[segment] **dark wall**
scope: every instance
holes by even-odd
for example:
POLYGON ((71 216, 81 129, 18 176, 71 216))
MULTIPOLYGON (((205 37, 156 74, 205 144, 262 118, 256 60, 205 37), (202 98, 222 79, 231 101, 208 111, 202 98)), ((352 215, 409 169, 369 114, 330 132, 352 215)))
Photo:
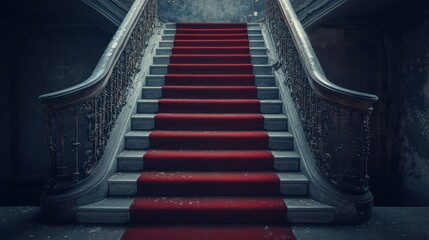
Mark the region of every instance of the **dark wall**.
POLYGON ((429 94, 429 16, 423 18, 408 19, 405 24, 400 24, 389 32, 390 42, 391 61, 390 66, 389 91, 396 96, 392 100, 392 109, 395 113, 393 117, 392 121, 398 125, 398 138, 394 142, 400 154, 398 165, 399 172, 401 179, 401 189, 408 194, 413 195, 419 200, 429 204, 429 94))
POLYGON ((16 138, 13 144, 18 147, 14 153, 13 160, 16 164, 15 173, 15 183, 19 185, 16 190, 23 189, 22 194, 34 188, 27 189, 26 186, 31 182, 43 181, 47 177, 49 166, 48 159, 49 153, 46 138, 46 127, 37 97, 45 93, 63 89, 83 81, 89 77, 102 54, 110 39, 110 35, 98 28, 88 27, 33 26, 23 26, 20 30, 20 47, 19 69, 15 74, 17 81, 14 95, 16 99, 14 106, 15 110, 16 138))
POLYGON ((10 29, 7 22, 2 22, 0 25, 3 33, 7 33, 0 38, 0 52, 3 54, 0 54, 0 77, 2 85, 0 89, 0 99, 2 115, 0 119, 0 131, 2 135, 2 140, 0 146, 0 151, 2 154, 0 162, 0 190, 2 194, 0 194, 0 202, 4 202, 8 201, 10 196, 10 192, 11 167, 11 132, 10 128, 11 122, 11 108, 10 83, 11 81, 9 69, 8 51, 9 39, 4 36, 9 36, 10 29))
POLYGON ((372 133, 371 150, 369 162, 369 172, 371 179, 371 191, 375 194, 375 205, 429 205, 429 194, 427 190, 429 182, 429 78, 429 22, 427 2, 421 1, 404 1, 388 6, 376 14, 363 14, 352 16, 346 16, 324 23, 321 27, 311 30, 309 34, 316 52, 328 78, 336 84, 356 90, 377 94, 381 100, 374 106, 371 127, 372 133))
MULTIPOLYGON (((42 94, 62 89, 83 81, 89 77, 111 38, 112 34, 104 30, 105 28, 89 18, 84 20, 72 14, 66 17, 60 14, 56 15, 55 8, 52 14, 46 15, 46 9, 39 6, 43 11, 32 13, 31 17, 23 16, 21 10, 9 17, 0 10, 1 20, 8 18, 10 21, 2 26, 2 34, 4 29, 9 29, 6 35, 9 40, 6 44, 1 44, 2 52, 1 59, 7 58, 1 65, 2 84, 6 85, 10 90, 0 96, 5 99, 4 110, 10 109, 5 123, 1 125, 6 134, 0 145, 6 154, 0 159, 0 178, 4 179, 10 192, 8 199, 0 199, 0 204, 38 204, 44 182, 48 175, 49 155, 46 136, 46 125, 37 98, 42 94), (3 157, 10 153, 10 157, 3 157)), ((80 1, 74 1, 81 7, 80 1)), ((1 88, 2 93, 8 88, 1 88)), ((78 8, 73 10, 79 12, 78 8)))

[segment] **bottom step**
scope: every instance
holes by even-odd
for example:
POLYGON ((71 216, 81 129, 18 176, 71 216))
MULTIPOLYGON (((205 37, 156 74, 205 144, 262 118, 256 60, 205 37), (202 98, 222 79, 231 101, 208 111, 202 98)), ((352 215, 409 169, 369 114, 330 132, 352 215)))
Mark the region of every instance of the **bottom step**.
POLYGON ((179 216, 189 216, 195 214, 201 219, 196 220, 206 219, 213 224, 218 216, 222 216, 222 221, 226 219, 226 215, 242 217, 241 213, 246 212, 246 216, 242 222, 236 221, 234 223, 250 223, 245 218, 255 219, 262 213, 261 220, 265 223, 273 222, 280 223, 328 223, 334 221, 335 208, 318 202, 308 198, 235 198, 231 197, 211 198, 187 198, 166 197, 162 198, 108 198, 96 203, 80 206, 77 210, 77 221, 81 223, 124 223, 132 221, 137 222, 160 223, 169 223, 168 219, 174 219, 170 222, 178 223, 179 216), (224 210, 220 215, 218 209, 227 209, 231 211, 224 210), (273 221, 267 221, 268 214, 273 221), (135 217, 137 213, 141 217, 135 217), (216 199, 207 201, 207 199, 216 199))
POLYGON ((185 197, 139 197, 134 200, 130 207, 130 220, 132 223, 161 224, 217 224, 221 223, 242 224, 262 224, 266 223, 273 224, 281 224, 286 222, 287 209, 286 205, 281 197, 185 197))

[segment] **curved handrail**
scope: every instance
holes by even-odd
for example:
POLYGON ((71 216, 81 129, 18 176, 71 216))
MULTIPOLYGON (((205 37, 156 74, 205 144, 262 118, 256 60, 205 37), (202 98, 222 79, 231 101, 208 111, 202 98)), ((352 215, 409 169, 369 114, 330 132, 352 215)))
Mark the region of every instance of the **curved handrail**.
POLYGON ((297 16, 289 0, 277 0, 281 7, 283 17, 288 20, 286 23, 290 31, 292 38, 295 43, 297 50, 303 64, 304 69, 310 80, 310 85, 319 96, 330 102, 362 111, 371 111, 373 102, 378 101, 378 97, 375 95, 359 92, 341 87, 329 81, 325 75, 308 37, 297 16))
POLYGON ((121 24, 104 52, 93 72, 89 78, 84 81, 73 86, 65 89, 39 96, 39 99, 43 106, 44 110, 54 110, 72 107, 94 97, 101 92, 108 82, 110 76, 115 65, 127 43, 132 32, 139 19, 139 15, 144 8, 148 1, 149 0, 136 0, 133 4, 126 17, 121 24))

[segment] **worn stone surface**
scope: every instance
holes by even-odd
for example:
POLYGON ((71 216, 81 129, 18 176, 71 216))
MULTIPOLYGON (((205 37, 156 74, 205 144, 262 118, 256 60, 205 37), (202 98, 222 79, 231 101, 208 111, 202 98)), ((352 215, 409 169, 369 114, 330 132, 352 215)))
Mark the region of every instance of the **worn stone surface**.
POLYGON ((158 15, 161 20, 168 22, 256 22, 265 17, 265 0, 215 0, 217 1, 209 0, 158 0, 158 15))
POLYGON ((401 208, 387 207, 377 208, 377 207, 373 209, 373 216, 367 223, 360 225, 345 226, 333 225, 301 225, 293 226, 294 232, 298 240, 313 240, 318 239, 341 240, 360 240, 364 239, 377 240, 407 240, 411 239, 416 240, 425 240, 429 239, 429 208, 401 208))
MULTIPOLYGON (((429 208, 374 208, 373 216, 371 220, 365 224, 348 226, 342 225, 293 225, 292 228, 298 240, 313 240, 318 239, 341 240, 360 240, 364 239, 379 240, 425 240, 429 239, 429 208)), ((0 233, 1 239, 14 240, 25 240, 30 239, 34 240, 59 239, 117 240, 121 237, 127 226, 125 225, 95 225, 91 224, 53 225, 46 223, 42 223, 39 216, 40 210, 38 207, 4 207, 0 209, 0 233)))
POLYGON ((80 239, 95 240, 99 239, 106 240, 116 240, 121 237, 126 227, 119 225, 83 225, 79 224, 71 225, 53 225, 41 222, 40 219, 40 208, 36 207, 20 207, 10 208, 4 207, 0 209, 0 238, 7 240, 32 239, 37 240, 56 239, 80 239))

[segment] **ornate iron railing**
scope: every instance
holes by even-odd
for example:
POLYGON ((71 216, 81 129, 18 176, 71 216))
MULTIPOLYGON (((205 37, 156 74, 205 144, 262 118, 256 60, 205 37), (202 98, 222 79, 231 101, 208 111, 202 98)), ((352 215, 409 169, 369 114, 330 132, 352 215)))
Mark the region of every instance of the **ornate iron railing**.
POLYGON ((333 84, 327 79, 313 50, 309 40, 291 5, 289 0, 267 0, 267 22, 279 57, 278 62, 275 66, 282 69, 286 76, 285 83, 289 89, 300 119, 305 136, 314 158, 316 166, 329 181, 340 189, 355 193, 362 193, 368 191, 367 162, 370 142, 369 121, 372 109, 372 104, 378 100, 377 96, 358 92, 346 89, 333 84))
POLYGON ((156 0, 136 0, 127 15, 110 42, 91 76, 86 80, 72 87, 59 91, 43 95, 38 98, 42 104, 48 127, 48 141, 50 152, 50 163, 49 180, 47 186, 47 191, 55 192, 64 190, 73 187, 80 181, 86 178, 94 172, 103 154, 111 131, 116 124, 116 120, 126 102, 129 90, 133 82, 133 76, 138 72, 143 51, 147 46, 156 22, 156 0))

